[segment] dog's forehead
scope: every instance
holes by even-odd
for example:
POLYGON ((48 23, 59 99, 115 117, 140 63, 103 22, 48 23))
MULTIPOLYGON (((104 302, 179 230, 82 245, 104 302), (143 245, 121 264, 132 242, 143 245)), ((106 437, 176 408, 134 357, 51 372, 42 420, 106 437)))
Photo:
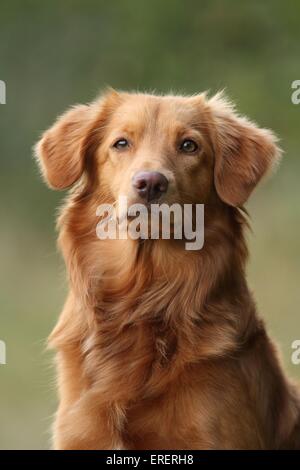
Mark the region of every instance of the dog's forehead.
POLYGON ((201 107, 196 100, 190 97, 172 96, 160 96, 141 94, 124 95, 121 103, 115 111, 112 117, 112 126, 135 128, 150 126, 155 123, 158 127, 165 127, 177 125, 188 126, 193 126, 201 114, 201 107))

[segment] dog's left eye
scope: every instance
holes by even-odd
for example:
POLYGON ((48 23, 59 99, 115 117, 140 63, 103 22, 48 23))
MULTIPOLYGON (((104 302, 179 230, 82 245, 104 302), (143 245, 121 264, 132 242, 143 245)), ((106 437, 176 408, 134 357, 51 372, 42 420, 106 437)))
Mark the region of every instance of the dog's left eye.
POLYGON ((196 142, 190 139, 186 139, 181 143, 180 148, 180 150, 185 153, 195 153, 198 148, 198 146, 196 142))
POLYGON ((129 147, 129 141, 128 143, 127 139, 123 138, 118 140, 113 144, 113 147, 119 150, 121 150, 125 149, 129 147))

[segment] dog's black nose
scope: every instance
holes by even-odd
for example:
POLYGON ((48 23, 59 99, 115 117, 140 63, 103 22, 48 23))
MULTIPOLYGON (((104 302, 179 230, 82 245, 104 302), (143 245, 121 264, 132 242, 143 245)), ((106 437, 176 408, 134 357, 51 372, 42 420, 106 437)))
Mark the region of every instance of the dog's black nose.
POLYGON ((148 202, 157 199, 159 199, 161 195, 167 191, 168 187, 168 181, 166 177, 162 174, 158 172, 146 171, 141 171, 136 173, 133 177, 132 184, 139 196, 148 201, 148 202))

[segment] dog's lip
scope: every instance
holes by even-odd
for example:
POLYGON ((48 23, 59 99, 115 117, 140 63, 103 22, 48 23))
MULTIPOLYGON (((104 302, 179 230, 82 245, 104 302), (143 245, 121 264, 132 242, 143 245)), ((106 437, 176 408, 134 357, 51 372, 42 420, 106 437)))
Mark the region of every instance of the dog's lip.
POLYGON ((169 201, 166 199, 162 198, 158 198, 150 201, 146 201, 139 199, 133 200, 129 205, 129 206, 138 205, 143 206, 149 210, 153 207, 151 206, 159 206, 164 204, 165 205, 170 206, 175 203, 182 204, 178 201, 169 201))

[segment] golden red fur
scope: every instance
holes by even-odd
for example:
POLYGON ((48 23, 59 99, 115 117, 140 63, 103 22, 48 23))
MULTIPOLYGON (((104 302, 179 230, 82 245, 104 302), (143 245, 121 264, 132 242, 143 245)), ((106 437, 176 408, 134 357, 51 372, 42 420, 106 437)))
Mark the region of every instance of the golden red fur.
POLYGON ((189 97, 121 93, 110 91, 90 105, 74 107, 61 117, 43 136, 36 150, 45 179, 52 188, 63 189, 74 184, 59 218, 59 245, 64 256, 70 280, 70 292, 59 321, 50 337, 50 343, 57 351, 60 403, 54 426, 54 447, 58 449, 263 449, 300 448, 300 398, 295 388, 284 376, 274 347, 256 310, 245 279, 246 246, 244 236, 246 220, 242 207, 257 184, 278 159, 280 154, 274 135, 237 115, 232 106, 219 94, 209 100, 205 94, 189 97), (132 203, 137 201, 131 183, 132 174, 142 169, 159 171, 168 178, 169 188, 165 198, 166 203, 205 203, 205 244, 201 251, 185 251, 182 240, 99 240, 96 235, 96 207, 102 203, 114 203, 120 194, 126 195, 132 203), (181 155, 178 144, 187 136, 197 142, 198 150, 192 155, 181 155), (116 139, 125 137, 132 143, 127 149, 118 152, 112 145, 116 139))

